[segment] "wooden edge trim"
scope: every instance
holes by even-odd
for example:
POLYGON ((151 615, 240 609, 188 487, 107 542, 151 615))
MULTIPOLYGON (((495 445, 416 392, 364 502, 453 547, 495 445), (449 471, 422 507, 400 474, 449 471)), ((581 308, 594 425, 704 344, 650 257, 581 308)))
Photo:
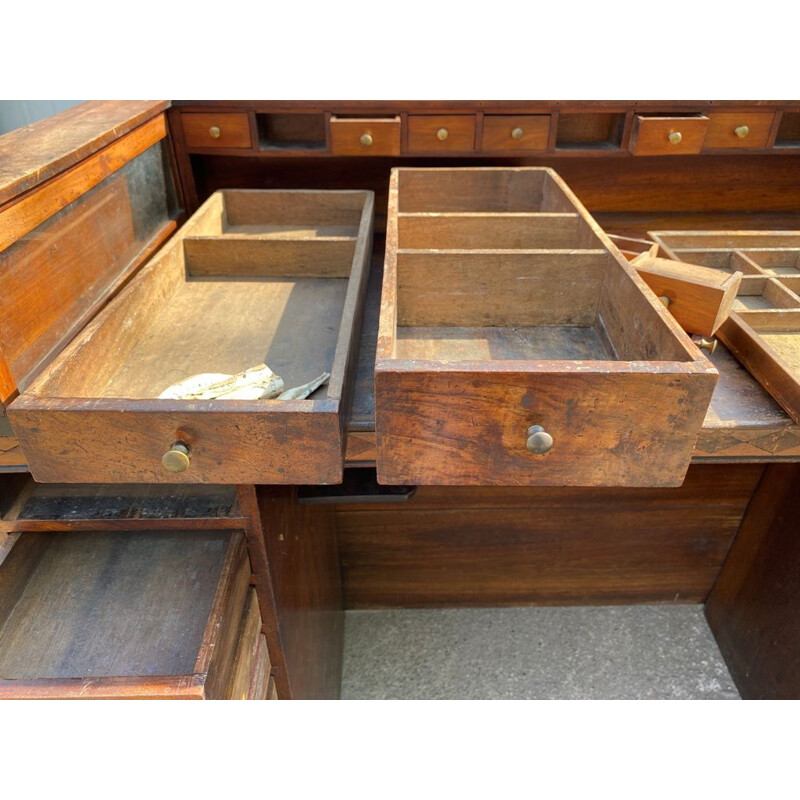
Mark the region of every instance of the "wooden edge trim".
POLYGON ((202 679, 194 676, 95 678, 17 680, 0 680, 0 700, 17 699, 77 699, 204 699, 204 690, 202 679))
POLYGON ((33 190, 0 211, 0 251, 4 250, 34 229, 40 224, 74 201, 167 135, 165 115, 162 113, 84 161, 33 190))

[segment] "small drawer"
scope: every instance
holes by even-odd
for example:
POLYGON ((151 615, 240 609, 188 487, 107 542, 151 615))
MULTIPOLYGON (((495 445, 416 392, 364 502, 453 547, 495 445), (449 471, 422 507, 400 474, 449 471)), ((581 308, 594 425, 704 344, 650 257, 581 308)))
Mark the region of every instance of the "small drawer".
POLYGON ((401 122, 399 117, 388 119, 345 119, 332 117, 330 121, 331 141, 331 150, 333 155, 346 156, 378 156, 399 155, 401 147, 401 122))
MULTIPOLYGON (((83 532, 47 532, 0 535, 0 698, 57 699, 225 699, 232 695, 242 632, 253 634, 252 596, 250 567, 241 531, 99 531, 83 532)), ((253 635, 247 645, 252 651, 255 640, 253 635)))
POLYGON ((475 118, 471 116, 439 116, 413 115, 408 118, 408 153, 462 152, 473 151, 475 146, 475 118))
POLYGON ((548 146, 548 140, 550 127, 550 115, 488 115, 484 117, 481 145, 484 152, 530 150, 546 150, 548 146))
POLYGON ((181 115, 185 142, 188 149, 229 148, 239 149, 248 148, 252 146, 248 115, 244 113, 216 114, 187 113, 181 115))
POLYGON ((741 149, 761 149, 766 148, 775 113, 763 113, 717 112, 710 115, 710 120, 704 143, 704 149, 724 148, 741 149))
POLYGON ((709 118, 701 115, 682 117, 653 117, 636 115, 631 143, 631 150, 634 155, 644 156, 697 154, 701 151, 709 123, 709 118))

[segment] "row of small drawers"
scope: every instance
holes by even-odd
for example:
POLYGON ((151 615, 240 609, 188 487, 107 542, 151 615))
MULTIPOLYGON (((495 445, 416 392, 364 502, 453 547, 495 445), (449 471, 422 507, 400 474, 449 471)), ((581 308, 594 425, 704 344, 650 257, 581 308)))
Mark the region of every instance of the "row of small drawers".
MULTIPOLYGON (((341 118, 333 115, 330 120, 330 151, 332 155, 348 156, 357 155, 393 156, 401 153, 420 154, 481 152, 488 153, 543 151, 549 148, 551 115, 484 115, 480 142, 476 146, 476 117, 472 115, 411 115, 407 118, 407 143, 404 151, 401 142, 402 121, 399 116, 388 118, 341 118)), ((708 116, 698 115, 675 117, 636 115, 630 142, 630 151, 636 155, 666 155, 695 154, 704 149, 763 149, 767 146, 775 115, 771 112, 717 112, 708 116)), ((219 114, 189 113, 181 115, 187 149, 215 148, 250 149, 253 145, 248 114, 241 112, 219 114)))

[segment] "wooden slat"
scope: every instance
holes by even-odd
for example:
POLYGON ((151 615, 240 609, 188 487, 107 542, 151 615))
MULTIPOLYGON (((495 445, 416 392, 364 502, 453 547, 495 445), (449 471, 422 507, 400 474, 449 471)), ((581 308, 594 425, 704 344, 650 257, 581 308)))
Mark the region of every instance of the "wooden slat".
POLYGON ((261 622, 255 590, 251 589, 248 594, 246 603, 242 618, 236 652, 231 670, 231 675, 227 695, 227 699, 240 700, 248 699, 254 666, 256 662, 259 643, 262 637, 260 633, 261 622))
POLYGON ((5 249, 47 219, 88 191, 134 158, 165 137, 167 133, 165 118, 163 114, 146 123, 126 136, 114 142, 85 161, 54 178, 40 189, 3 208, 0 212, 0 251, 5 249))
POLYGON ((44 120, 0 136, 0 205, 46 181, 95 153, 168 108, 170 103, 164 101, 90 101, 64 111, 44 120))

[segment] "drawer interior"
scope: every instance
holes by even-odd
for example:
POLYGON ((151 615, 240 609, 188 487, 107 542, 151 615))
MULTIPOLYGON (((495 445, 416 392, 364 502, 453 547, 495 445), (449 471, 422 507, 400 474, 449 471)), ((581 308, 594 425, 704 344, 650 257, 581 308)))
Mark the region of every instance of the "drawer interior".
POLYGON ((800 299, 795 294, 776 279, 758 276, 746 276, 742 281, 732 307, 732 311, 765 310, 784 308, 800 308, 800 299))
POLYGON ((295 150, 318 151, 327 149, 324 114, 318 113, 287 113, 258 113, 256 117, 259 145, 262 150, 295 150))
POLYGON ((129 532, 94 532, 21 534, 0 567, 0 674, 2 680, 66 679, 70 678, 187 675, 194 674, 233 537, 233 532, 129 532))
MULTIPOLYGON (((47 372, 43 381, 31 388, 31 393, 58 397, 146 399, 156 397, 173 384, 199 373, 235 374, 263 362, 283 378, 287 390, 332 371, 365 202, 365 193, 290 193, 226 192, 213 195, 178 237, 160 252, 129 288, 81 335, 69 358, 47 372)), ((315 392, 313 399, 327 398, 327 384, 315 392)))
POLYGON ((613 150, 620 148, 625 119, 625 113, 559 113, 557 125, 556 144, 556 149, 595 150, 613 150))

